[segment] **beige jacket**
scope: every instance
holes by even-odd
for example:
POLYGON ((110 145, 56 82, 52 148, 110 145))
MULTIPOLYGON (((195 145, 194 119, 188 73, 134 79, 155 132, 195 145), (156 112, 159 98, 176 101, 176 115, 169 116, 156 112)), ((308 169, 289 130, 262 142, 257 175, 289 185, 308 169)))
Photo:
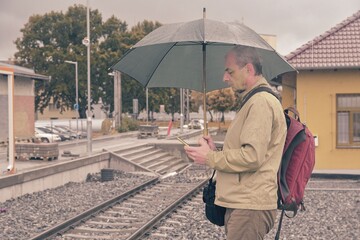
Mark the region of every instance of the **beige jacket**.
MULTIPOLYGON (((223 151, 212 151, 206 156, 208 157, 207 164, 212 168, 217 170, 216 204, 225 207, 230 208, 263 210, 277 209, 277 171, 281 160, 286 134, 286 123, 282 107, 280 103, 272 94, 265 92, 259 92, 251 97, 236 115, 230 126, 225 137, 223 151)), ((261 79, 254 88, 260 85, 269 86, 265 79, 261 79)), ((242 98, 252 90, 241 93, 242 98)))

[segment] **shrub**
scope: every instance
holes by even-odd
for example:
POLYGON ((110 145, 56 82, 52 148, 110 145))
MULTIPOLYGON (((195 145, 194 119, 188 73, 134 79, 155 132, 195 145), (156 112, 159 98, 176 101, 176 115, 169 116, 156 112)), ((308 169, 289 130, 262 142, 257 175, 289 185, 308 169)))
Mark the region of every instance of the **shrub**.
POLYGON ((134 131, 138 130, 138 125, 137 121, 133 119, 126 116, 122 118, 121 124, 119 128, 118 127, 118 132, 122 133, 123 132, 134 131))

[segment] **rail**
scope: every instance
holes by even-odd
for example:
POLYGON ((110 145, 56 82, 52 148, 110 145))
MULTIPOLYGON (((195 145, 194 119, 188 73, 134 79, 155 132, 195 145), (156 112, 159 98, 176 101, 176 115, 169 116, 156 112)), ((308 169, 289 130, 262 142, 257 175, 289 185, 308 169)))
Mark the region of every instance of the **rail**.
POLYGON ((79 238, 90 238, 95 239, 99 238, 104 239, 124 239, 131 240, 138 239, 149 231, 165 217, 174 211, 182 204, 197 194, 203 187, 207 183, 208 179, 204 179, 200 180, 195 183, 175 183, 176 187, 172 189, 173 185, 172 182, 163 181, 155 178, 145 183, 140 185, 135 188, 112 199, 104 202, 44 232, 31 238, 31 240, 46 239, 52 239, 58 236, 65 237, 66 239, 79 238), (144 206, 146 201, 153 201, 157 202, 166 197, 166 200, 159 209, 153 209, 148 213, 143 213, 143 210, 139 210, 142 207, 149 211, 149 207, 144 206), (137 209, 145 216, 142 220, 136 214, 137 209), (112 227, 108 228, 99 226, 104 224, 112 227), (105 223, 101 219, 108 219, 105 223), (169 197, 169 192, 174 193, 169 197), (113 218, 114 222, 109 221, 113 218))
POLYGON ((156 183, 159 179, 160 178, 156 177, 122 194, 104 202, 78 215, 43 232, 31 238, 31 240, 41 240, 53 237, 60 234, 65 232, 73 226, 82 221, 103 210, 124 199, 130 196, 135 193, 140 191, 145 188, 151 185, 156 183))

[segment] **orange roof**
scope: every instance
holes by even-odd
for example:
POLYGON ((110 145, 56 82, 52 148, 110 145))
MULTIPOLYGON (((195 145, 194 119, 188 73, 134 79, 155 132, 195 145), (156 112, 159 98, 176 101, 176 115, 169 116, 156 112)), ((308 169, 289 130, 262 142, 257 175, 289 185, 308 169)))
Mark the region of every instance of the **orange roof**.
POLYGON ((353 15, 323 34, 308 42, 286 56, 287 61, 297 69, 329 69, 352 68, 360 68, 360 11, 359 11, 353 15))

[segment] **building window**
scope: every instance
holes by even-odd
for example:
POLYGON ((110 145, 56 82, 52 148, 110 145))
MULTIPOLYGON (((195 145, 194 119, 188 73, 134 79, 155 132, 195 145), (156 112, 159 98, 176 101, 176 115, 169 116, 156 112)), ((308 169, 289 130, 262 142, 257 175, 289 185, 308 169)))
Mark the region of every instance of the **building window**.
POLYGON ((360 94, 338 94, 336 98, 337 100, 337 147, 360 147, 360 94))

